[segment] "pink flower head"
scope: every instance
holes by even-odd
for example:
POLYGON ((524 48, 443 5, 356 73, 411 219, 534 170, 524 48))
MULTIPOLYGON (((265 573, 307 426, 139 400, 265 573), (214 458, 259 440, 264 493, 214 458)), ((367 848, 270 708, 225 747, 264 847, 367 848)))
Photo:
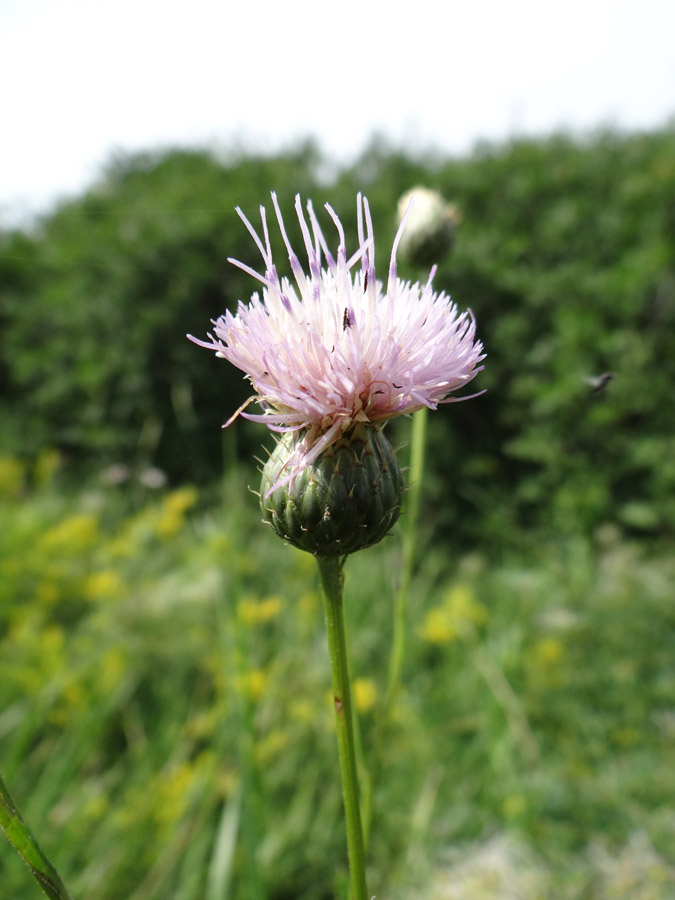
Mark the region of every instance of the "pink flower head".
POLYGON ((358 250, 348 259, 343 226, 330 205, 325 206, 338 232, 337 256, 331 254, 310 202, 306 203, 309 226, 298 195, 294 203, 306 249, 309 272, 304 270, 288 238, 275 193, 272 200, 295 282, 279 277, 273 261, 265 208, 260 208, 263 241, 241 210, 236 209, 261 253, 264 264, 264 276, 237 260, 228 260, 262 283, 262 297, 256 292, 248 305, 240 302, 235 316, 229 310, 214 323, 214 333, 207 342, 188 336, 196 344, 212 350, 245 372, 257 393, 225 424, 240 415, 264 423, 274 432, 298 432, 299 438, 289 464, 287 482, 357 423, 374 424, 426 407, 433 409, 440 403, 461 399, 449 395, 471 381, 482 369, 483 345, 475 339, 475 321, 470 311, 460 313, 448 296, 432 289, 434 266, 425 285, 405 283, 397 277, 396 250, 405 226, 405 215, 394 240, 386 288, 376 277, 373 227, 367 199, 357 195, 358 250), (242 412, 253 399, 264 409, 260 415, 242 412))

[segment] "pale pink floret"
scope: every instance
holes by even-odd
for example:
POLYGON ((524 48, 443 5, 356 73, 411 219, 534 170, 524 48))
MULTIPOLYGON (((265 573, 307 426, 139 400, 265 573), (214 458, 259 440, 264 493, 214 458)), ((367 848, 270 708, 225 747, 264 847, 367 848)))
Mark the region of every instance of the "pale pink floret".
POLYGON ((235 413, 266 424, 275 432, 304 432, 289 463, 289 479, 357 423, 376 423, 423 408, 459 399, 449 394, 469 383, 482 368, 483 346, 475 337, 475 321, 470 311, 460 313, 446 294, 433 292, 434 266, 425 285, 405 283, 396 277, 396 249, 405 225, 405 216, 393 244, 386 290, 375 274, 375 249, 368 200, 357 195, 358 251, 347 259, 344 230, 332 208, 325 204, 339 234, 336 258, 331 255, 310 201, 307 205, 309 227, 298 195, 294 203, 304 239, 309 271, 305 273, 288 239, 275 193, 271 195, 281 233, 287 248, 295 284, 279 278, 273 262, 265 210, 261 206, 263 241, 240 209, 236 209, 261 253, 265 268, 264 276, 234 259, 228 260, 262 283, 262 297, 256 292, 248 305, 240 302, 235 316, 229 310, 215 322, 210 341, 191 340, 226 359, 245 372, 257 394, 253 397, 263 409, 263 414, 235 413))

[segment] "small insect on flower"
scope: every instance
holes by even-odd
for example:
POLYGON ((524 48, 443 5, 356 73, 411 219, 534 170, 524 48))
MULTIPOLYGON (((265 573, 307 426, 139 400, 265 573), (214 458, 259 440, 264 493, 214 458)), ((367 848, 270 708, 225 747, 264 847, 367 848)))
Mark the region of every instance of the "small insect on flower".
POLYGON ((272 431, 291 435, 288 457, 270 491, 290 481, 331 446, 337 444, 357 426, 379 428, 391 418, 459 399, 452 394, 469 383, 481 370, 484 356, 471 311, 461 312, 445 293, 433 290, 434 266, 425 284, 404 282, 397 277, 396 253, 407 221, 405 214, 393 243, 386 285, 376 278, 374 233, 368 201, 359 194, 356 201, 358 248, 348 257, 344 228, 330 205, 325 206, 337 232, 337 251, 331 251, 310 201, 304 211, 299 195, 294 202, 308 262, 305 270, 289 240, 275 193, 271 195, 278 225, 286 248, 294 282, 279 276, 272 255, 266 211, 261 207, 261 236, 239 208, 238 212, 263 258, 263 273, 235 260, 228 260, 262 284, 262 293, 254 293, 248 305, 240 301, 235 313, 228 311, 215 322, 213 333, 205 341, 189 336, 194 343, 211 350, 245 372, 256 393, 226 423, 241 415, 267 425, 272 431), (260 414, 244 411, 253 400, 261 406, 260 414))

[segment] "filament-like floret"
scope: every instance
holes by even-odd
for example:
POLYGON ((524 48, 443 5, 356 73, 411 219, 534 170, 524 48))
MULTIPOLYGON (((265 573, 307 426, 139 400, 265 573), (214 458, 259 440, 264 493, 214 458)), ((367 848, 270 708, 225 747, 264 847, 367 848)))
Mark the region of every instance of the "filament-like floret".
POLYGON ((206 342, 189 336, 196 344, 216 352, 247 374, 262 412, 258 414, 243 411, 248 404, 234 414, 266 424, 273 432, 298 432, 286 478, 290 479, 357 424, 377 424, 424 407, 435 409, 438 404, 464 398, 450 396, 478 375, 484 355, 471 311, 461 312, 446 294, 433 291, 434 268, 425 285, 405 283, 397 276, 396 251, 405 223, 403 219, 393 245, 386 290, 375 274, 375 248, 371 216, 367 200, 359 194, 357 200, 358 249, 348 258, 343 226, 332 208, 326 207, 339 235, 337 253, 332 255, 312 207, 307 203, 308 223, 298 195, 295 205, 307 256, 308 272, 304 271, 288 237, 275 193, 272 201, 295 283, 278 276, 273 260, 265 209, 261 206, 262 240, 241 209, 237 211, 260 251, 264 265, 264 275, 236 260, 228 260, 261 282, 263 294, 255 293, 247 306, 240 302, 236 314, 228 311, 213 323, 215 329, 206 342))

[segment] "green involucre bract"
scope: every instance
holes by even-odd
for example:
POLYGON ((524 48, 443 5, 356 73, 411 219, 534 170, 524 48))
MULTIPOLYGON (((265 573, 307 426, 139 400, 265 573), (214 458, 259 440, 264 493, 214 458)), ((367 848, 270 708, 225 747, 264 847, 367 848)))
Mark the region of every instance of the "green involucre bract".
POLYGON ((283 479, 297 439, 292 433, 280 439, 263 470, 260 496, 263 516, 273 527, 277 534, 296 547, 318 555, 345 555, 370 546, 380 541, 391 529, 399 517, 404 486, 400 469, 393 450, 381 427, 357 426, 332 445, 288 483, 274 489, 266 496, 272 487, 283 479))

